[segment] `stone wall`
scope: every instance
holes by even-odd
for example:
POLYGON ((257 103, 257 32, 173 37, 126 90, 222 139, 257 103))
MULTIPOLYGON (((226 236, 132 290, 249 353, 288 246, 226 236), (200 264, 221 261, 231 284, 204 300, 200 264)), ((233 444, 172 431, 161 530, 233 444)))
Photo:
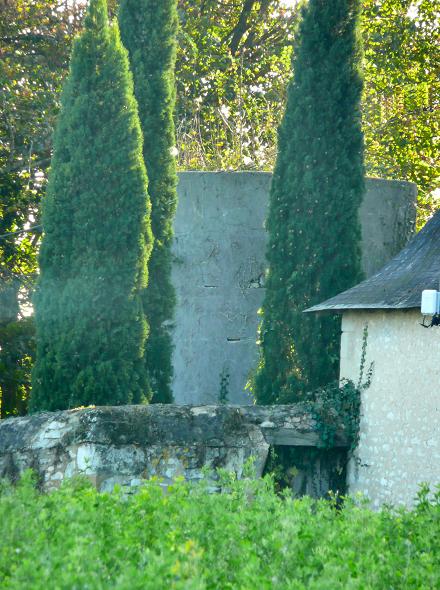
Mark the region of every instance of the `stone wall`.
MULTIPOLYGON (((250 373, 256 367, 258 360, 256 338, 259 319, 257 314, 264 296, 266 233, 264 229, 271 174, 254 172, 185 172, 180 174, 178 206, 175 223, 174 265, 173 276, 178 301, 175 320, 174 342, 175 346, 173 363, 175 371, 173 388, 176 403, 195 404, 218 403, 222 381, 230 403, 248 404, 252 401, 244 389, 250 373)), ((365 196, 360 213, 363 236, 363 264, 367 277, 379 269, 407 243, 414 225, 416 186, 407 182, 367 179, 365 196)))
POLYGON ((375 507, 385 503, 412 505, 420 483, 425 481, 434 486, 440 484, 440 395, 439 391, 440 375, 440 328, 425 329, 420 325, 422 317, 419 310, 366 311, 358 310, 344 313, 342 322, 341 359, 341 377, 358 381, 364 326, 368 325, 366 366, 374 362, 372 384, 362 395, 360 442, 354 458, 349 465, 348 484, 350 493, 361 492, 371 499, 375 507))
POLYGON ((215 487, 215 469, 224 468, 242 478, 244 465, 250 457, 254 458, 255 475, 260 476, 264 470, 270 446, 303 449, 309 458, 304 467, 295 470, 290 485, 299 492, 307 492, 319 496, 324 495, 334 479, 331 473, 339 472, 346 462, 346 444, 342 432, 338 435, 336 448, 330 452, 318 451, 312 455, 306 451, 317 447, 319 440, 315 423, 306 406, 300 404, 274 407, 248 406, 183 406, 158 404, 146 406, 99 407, 40 414, 0 421, 0 477, 15 481, 26 468, 33 468, 37 473, 42 489, 48 490, 58 487, 64 479, 81 473, 89 478, 100 491, 111 491, 116 483, 131 488, 140 484, 142 480, 157 476, 161 478, 165 487, 180 475, 191 481, 201 480, 206 468, 212 471, 211 478, 215 487))

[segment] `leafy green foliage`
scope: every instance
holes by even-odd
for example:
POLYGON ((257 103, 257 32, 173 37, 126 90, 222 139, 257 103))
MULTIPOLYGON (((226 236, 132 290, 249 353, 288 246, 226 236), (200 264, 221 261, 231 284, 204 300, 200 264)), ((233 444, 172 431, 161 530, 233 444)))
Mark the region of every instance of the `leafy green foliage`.
POLYGON ((149 220, 150 207, 147 192, 147 178, 142 157, 142 138, 126 51, 121 43, 117 26, 108 27, 106 0, 92 0, 86 18, 84 31, 75 44, 72 56, 70 74, 63 93, 61 114, 58 119, 49 185, 43 208, 44 237, 40 252, 41 275, 35 299, 37 339, 37 359, 33 374, 31 410, 52 410, 92 404, 121 404, 141 401, 146 390, 145 371, 142 360, 147 329, 140 296, 147 283, 147 261, 152 242, 149 220))
POLYGON ((412 0, 363 0, 362 26, 365 51, 365 93, 363 103, 363 116, 366 147, 366 167, 369 174, 381 177, 410 180, 418 185, 419 227, 423 224, 436 205, 432 197, 433 190, 440 187, 438 164, 440 158, 438 138, 440 134, 440 119, 438 115, 440 90, 440 81, 438 73, 440 61, 440 24, 438 3, 427 0, 416 2, 412 0))
POLYGON ((320 436, 320 447, 329 449, 334 447, 336 436, 342 425, 352 451, 357 445, 359 437, 359 432, 361 397, 361 392, 351 380, 344 380, 341 384, 334 382, 313 392, 312 397, 313 401, 312 406, 312 415, 317 422, 318 426, 318 432, 320 436))
POLYGON ((276 130, 284 102, 286 85, 290 75, 290 61, 294 27, 297 22, 298 8, 287 9, 281 0, 225 0, 221 2, 197 0, 179 0, 180 29, 176 71, 177 91, 177 138, 179 153, 179 166, 183 169, 270 169, 275 158, 276 148, 276 130))
POLYGON ((13 322, 6 322, 0 325, 0 417, 4 418, 16 415, 24 415, 27 410, 31 381, 31 372, 35 350, 34 326, 32 318, 24 318, 13 322))
POLYGON ((144 307, 150 326, 150 333, 145 352, 145 360, 152 392, 152 402, 168 403, 172 401, 171 381, 173 373, 172 366, 172 339, 170 331, 175 304, 175 294, 171 279, 172 256, 171 249, 173 234, 172 227, 177 201, 177 184, 174 123, 173 119, 175 98, 174 68, 175 64, 177 19, 176 0, 162 0, 159 4, 154 0, 121 0, 119 18, 122 40, 129 53, 144 140, 143 155, 149 178, 149 190, 152 206, 151 223, 155 242, 149 265, 150 280, 144 296, 144 307))
MULTIPOLYGON (((59 7, 59 2, 51 1, 9 0, 0 6, 0 90, 1 102, 0 129, 0 234, 20 231, 27 225, 38 225, 38 207, 45 188, 45 175, 50 162, 51 140, 53 125, 58 110, 59 94, 70 51, 70 39, 78 28, 77 11, 73 8, 59 7)), ((36 245, 39 231, 23 240, 23 233, 0 238, 0 274, 2 289, 9 278, 14 279, 27 289, 21 295, 26 296, 30 286, 26 279, 34 275, 36 268, 36 245)))
POLYGON ((123 496, 120 490, 100 494, 84 481, 74 480, 53 493, 39 494, 27 474, 16 489, 3 483, 0 493, 0 585, 7 590, 21 589, 72 588, 134 590, 189 589, 193 590, 244 589, 294 589, 371 590, 379 588, 437 588, 440 584, 440 492, 430 501, 426 487, 421 489, 417 507, 413 511, 385 508, 375 513, 361 502, 348 499, 338 511, 329 501, 296 500, 274 494, 271 479, 238 481, 223 476, 224 493, 208 495, 205 483, 191 486, 181 481, 177 482, 164 493, 157 481, 146 482, 135 495, 123 496))
POLYGON ((318 0, 310 0, 303 16, 293 63, 294 75, 289 90, 285 116, 279 131, 279 152, 272 182, 268 220, 269 242, 267 253, 269 267, 260 333, 262 362, 255 378, 255 395, 259 403, 286 403, 301 399, 305 393, 337 379, 339 349, 340 321, 338 317, 302 313, 305 309, 352 286, 361 278, 358 210, 364 190, 363 169, 363 143, 360 122, 360 102, 362 79, 360 71, 361 47, 359 36, 359 0, 340 0, 331 4, 318 0))
POLYGON ((29 389, 31 360, 33 356, 32 323, 22 316, 29 314, 30 298, 36 275, 38 242, 41 232, 39 225, 39 205, 46 186, 46 174, 50 161, 52 129, 58 109, 61 84, 67 66, 71 39, 79 27, 78 11, 75 6, 47 0, 8 0, 0 5, 0 270, 0 394, 1 416, 24 412, 29 389), (31 231, 22 231, 34 227, 31 231))
MULTIPOLYGON (((178 95, 177 105, 179 161, 181 168, 219 169, 242 168, 271 169, 276 157, 276 143, 275 130, 282 116, 286 85, 290 77, 290 55, 298 20, 298 9, 285 9, 278 0, 263 2, 225 0, 221 3, 186 0, 178 0, 182 24, 177 69, 178 95), (233 53, 230 49, 234 33, 239 33, 239 44, 233 53)), ((432 199, 432 191, 439 186, 437 164, 439 157, 438 143, 435 139, 439 134, 438 101, 439 91, 438 64, 440 60, 438 5, 430 0, 362 0, 362 29, 365 51, 365 83, 362 104, 367 175, 414 181, 419 187, 419 225, 423 223, 435 204, 432 199)))

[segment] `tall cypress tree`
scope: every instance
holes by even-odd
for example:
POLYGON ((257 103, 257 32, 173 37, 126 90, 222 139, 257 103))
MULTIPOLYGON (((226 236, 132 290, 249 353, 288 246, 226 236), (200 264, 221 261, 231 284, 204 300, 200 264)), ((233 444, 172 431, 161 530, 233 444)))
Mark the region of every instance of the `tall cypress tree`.
POLYGON ((172 257, 171 253, 172 227, 177 201, 176 187, 177 183, 176 164, 173 149, 175 145, 175 132, 173 118, 175 99, 174 71, 176 50, 177 12, 175 0, 121 0, 119 19, 122 40, 129 53, 144 140, 143 154, 149 177, 149 189, 152 205, 152 229, 155 241, 149 264, 150 281, 145 294, 144 302, 150 330, 145 356, 153 402, 168 403, 172 401, 171 381, 172 377, 172 340, 170 331, 175 305, 175 293, 171 280, 172 257))
POLYGON ((362 54, 359 28, 360 0, 310 0, 304 11, 293 63, 293 78, 290 84, 285 115, 279 130, 279 151, 272 182, 268 220, 269 243, 267 253, 269 268, 260 334, 261 362, 255 381, 255 393, 259 404, 282 403, 301 399, 302 394, 337 378, 339 352, 340 320, 336 317, 321 317, 315 314, 304 314, 303 310, 352 286, 361 279, 360 227, 358 213, 364 189, 363 158, 360 105, 362 86, 361 63, 362 54))
POLYGON ((142 156, 142 137, 127 54, 121 43, 117 26, 108 24, 106 0, 91 0, 83 32, 74 45, 69 76, 63 92, 62 105, 54 140, 54 152, 47 194, 43 207, 44 234, 40 256, 41 274, 35 299, 37 342, 37 360, 33 375, 31 410, 52 410, 92 404, 121 404, 141 401, 146 389, 145 369, 142 359, 147 332, 141 294, 147 283, 147 262, 152 243, 146 171, 142 156))

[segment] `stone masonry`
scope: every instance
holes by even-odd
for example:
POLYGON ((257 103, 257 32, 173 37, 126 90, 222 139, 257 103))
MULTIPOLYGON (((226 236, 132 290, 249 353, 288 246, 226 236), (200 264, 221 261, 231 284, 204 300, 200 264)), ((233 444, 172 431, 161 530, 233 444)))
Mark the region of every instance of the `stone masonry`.
MULTIPOLYGON (((320 444, 316 426, 306 406, 301 404, 285 406, 183 406, 158 404, 146 406, 92 407, 9 419, 0 422, 0 477, 16 481, 25 469, 31 468, 36 471, 42 489, 49 490, 58 487, 64 479, 79 474, 86 475, 100 491, 111 491, 116 483, 129 488, 139 485, 142 480, 158 476, 166 487, 179 475, 190 481, 201 480, 207 468, 216 480, 215 469, 222 468, 242 478, 244 465, 250 457, 254 458, 255 475, 259 476, 263 473, 270 446, 283 446, 312 448, 320 444)), ((320 456, 317 460, 316 469, 308 470, 307 478, 315 478, 313 486, 302 483, 306 475, 298 473, 298 481, 304 490, 314 489, 317 496, 328 492, 328 462, 320 456)), ((342 457, 346 455, 345 440, 341 431, 337 443, 342 457)))

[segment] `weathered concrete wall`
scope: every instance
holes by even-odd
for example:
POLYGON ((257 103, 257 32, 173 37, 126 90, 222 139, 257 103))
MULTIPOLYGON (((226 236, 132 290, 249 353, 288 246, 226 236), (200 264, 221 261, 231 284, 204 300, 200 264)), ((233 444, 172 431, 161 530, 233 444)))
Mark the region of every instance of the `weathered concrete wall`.
POLYGON ((404 181, 396 181, 373 178, 366 178, 366 193, 360 209, 360 214, 362 233, 362 258, 363 267, 366 277, 371 276, 381 268, 403 248, 412 236, 414 231, 416 216, 416 206, 417 188, 415 184, 404 181))
MULTIPOLYGON (((175 401, 182 404, 218 403, 222 376, 231 403, 248 404, 252 401, 244 390, 250 372, 256 367, 258 360, 256 337, 259 319, 257 313, 264 298, 264 286, 266 235, 264 228, 271 175, 267 173, 240 172, 234 173, 185 172, 180 174, 179 201, 175 223, 175 261, 173 275, 178 301, 175 323, 174 341, 175 345, 174 358, 175 377, 173 386, 175 401)), ((363 232, 363 265, 367 275, 371 275, 400 250, 407 241, 414 225, 416 186, 410 183, 377 179, 367 179, 365 198, 360 212, 363 232)))
POLYGON ((362 398, 360 443, 355 457, 349 464, 348 483, 350 493, 361 492, 368 496, 376 507, 386 502, 411 505, 421 482, 426 481, 434 485, 440 482, 440 328, 425 329, 420 325, 421 317, 419 310, 378 312, 355 311, 344 313, 342 322, 341 359, 341 376, 358 381, 364 325, 368 324, 367 355, 367 365, 374 361, 372 385, 363 394, 362 398))
MULTIPOLYGON (((270 445, 306 448, 316 447, 319 440, 315 424, 306 405, 266 407, 256 406, 183 406, 158 404, 149 406, 129 406, 90 408, 42 414, 0 421, 0 479, 6 477, 14 481, 27 467, 37 471, 42 488, 48 490, 58 487, 65 478, 81 473, 87 476, 99 490, 110 491, 117 484, 130 487, 138 486, 142 480, 159 475, 166 486, 178 476, 194 481, 204 477, 203 468, 223 468, 241 477, 246 460, 252 456, 255 460, 255 473, 257 477, 263 473, 270 445)), ((301 468, 291 482, 293 489, 309 491, 322 496, 328 491, 332 472, 345 462, 345 442, 342 430, 337 439, 338 448, 329 453, 322 451, 301 472, 301 468)))

